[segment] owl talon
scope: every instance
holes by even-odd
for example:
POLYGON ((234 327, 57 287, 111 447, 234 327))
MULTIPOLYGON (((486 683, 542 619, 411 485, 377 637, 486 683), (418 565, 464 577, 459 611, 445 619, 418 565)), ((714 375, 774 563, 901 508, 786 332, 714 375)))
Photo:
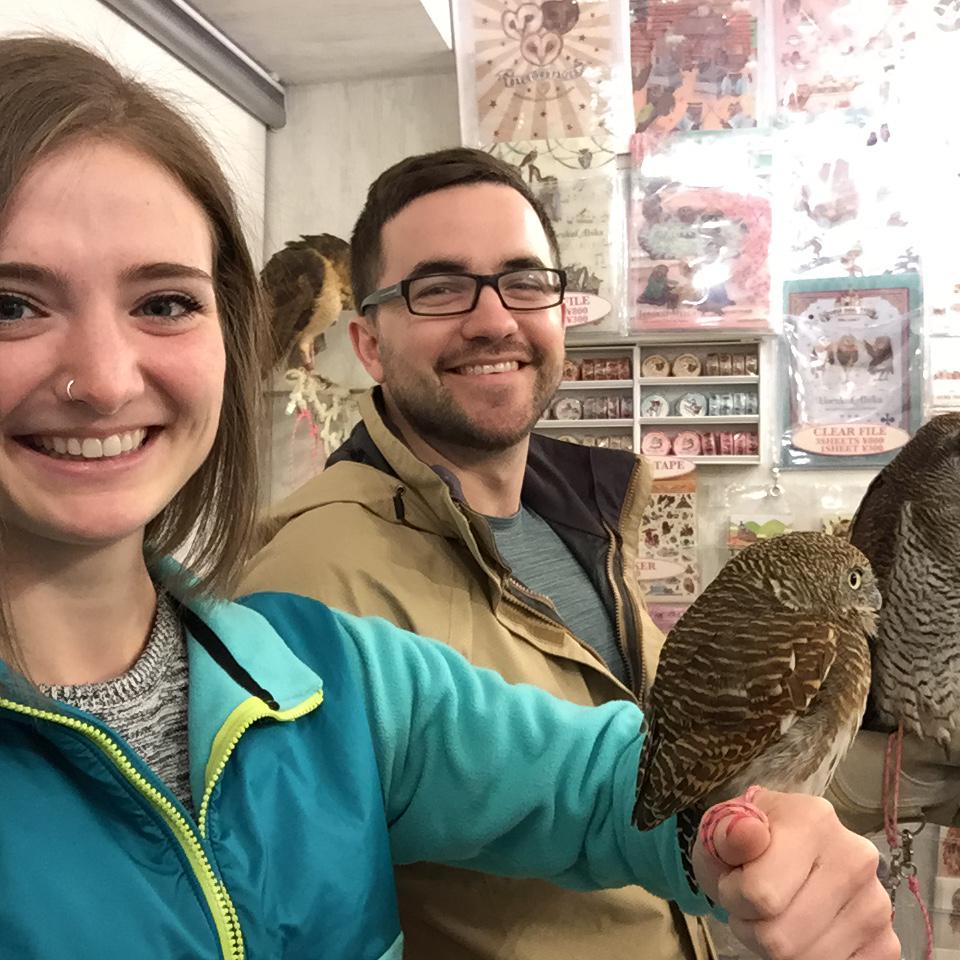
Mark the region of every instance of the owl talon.
POLYGON ((729 818, 728 831, 738 822, 743 819, 756 819, 767 825, 768 821, 767 815, 752 802, 762 788, 754 784, 747 790, 743 797, 733 799, 711 807, 701 820, 699 832, 701 841, 705 849, 714 857, 719 859, 714 837, 719 823, 729 818))

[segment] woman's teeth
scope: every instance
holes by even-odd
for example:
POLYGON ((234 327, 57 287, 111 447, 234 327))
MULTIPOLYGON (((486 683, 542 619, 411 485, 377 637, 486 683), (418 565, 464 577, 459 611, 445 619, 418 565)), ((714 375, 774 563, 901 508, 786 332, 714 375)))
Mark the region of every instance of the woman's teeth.
POLYGON ((33 438, 34 446, 48 453, 70 458, 89 459, 96 459, 116 457, 138 449, 144 442, 147 436, 147 430, 142 428, 133 431, 101 438, 91 438, 38 436, 33 438))
POLYGON ((472 365, 460 367, 460 370, 463 374, 472 375, 499 373, 519 370, 519 364, 516 360, 492 364, 472 365))

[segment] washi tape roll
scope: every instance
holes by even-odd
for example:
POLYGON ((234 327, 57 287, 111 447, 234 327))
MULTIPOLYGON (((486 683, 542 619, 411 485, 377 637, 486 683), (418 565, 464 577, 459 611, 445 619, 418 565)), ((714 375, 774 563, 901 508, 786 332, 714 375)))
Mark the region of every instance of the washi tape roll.
POLYGON ((676 409, 677 415, 685 417, 695 417, 706 416, 708 408, 706 398, 703 394, 697 393, 689 393, 682 396, 677 402, 676 409))
POLYGON ((651 355, 644 359, 641 366, 641 374, 645 377, 661 377, 668 376, 670 372, 670 366, 666 358, 660 355, 651 355))
POLYGON ((670 439, 668 435, 659 431, 652 431, 643 433, 641 444, 641 450, 643 454, 650 456, 668 456, 672 451, 672 447, 670 439))
POLYGON ((701 443, 699 434, 691 431, 684 431, 679 433, 674 437, 672 446, 674 454, 681 457, 688 456, 697 456, 701 454, 701 443))
POLYGON ((672 367, 672 375, 679 377, 695 377, 701 375, 701 362, 697 356, 688 353, 680 355, 674 359, 672 367))

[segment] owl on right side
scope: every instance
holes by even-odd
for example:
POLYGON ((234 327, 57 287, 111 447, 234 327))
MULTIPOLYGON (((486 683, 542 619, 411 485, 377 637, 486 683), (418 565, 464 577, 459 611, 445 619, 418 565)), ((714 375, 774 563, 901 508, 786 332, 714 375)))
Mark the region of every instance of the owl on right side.
POLYGON ((947 745, 960 723, 960 413, 946 413, 928 421, 869 485, 854 518, 849 539, 867 556, 876 575, 883 600, 876 634, 872 644, 872 684, 865 726, 890 731, 902 720, 905 730, 947 745))

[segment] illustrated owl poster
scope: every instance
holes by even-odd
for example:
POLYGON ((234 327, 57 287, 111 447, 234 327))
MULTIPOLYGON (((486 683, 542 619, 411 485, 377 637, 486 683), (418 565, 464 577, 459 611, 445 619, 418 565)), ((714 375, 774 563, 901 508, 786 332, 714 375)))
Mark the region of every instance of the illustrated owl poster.
POLYGON ((455 0, 454 8, 457 19, 457 48, 463 142, 481 147, 504 141, 614 135, 625 143, 632 129, 632 109, 628 68, 628 25, 626 0, 542 0, 536 3, 513 0, 455 0))
POLYGON ((879 466, 889 462, 918 426, 922 415, 919 336, 920 282, 916 273, 863 278, 840 278, 789 282, 785 285, 786 427, 781 441, 784 466, 879 466))
POLYGON ((631 0, 630 9, 631 57, 633 97, 637 132, 648 130, 660 133, 750 128, 757 126, 758 57, 757 52, 757 14, 763 0, 631 0))

